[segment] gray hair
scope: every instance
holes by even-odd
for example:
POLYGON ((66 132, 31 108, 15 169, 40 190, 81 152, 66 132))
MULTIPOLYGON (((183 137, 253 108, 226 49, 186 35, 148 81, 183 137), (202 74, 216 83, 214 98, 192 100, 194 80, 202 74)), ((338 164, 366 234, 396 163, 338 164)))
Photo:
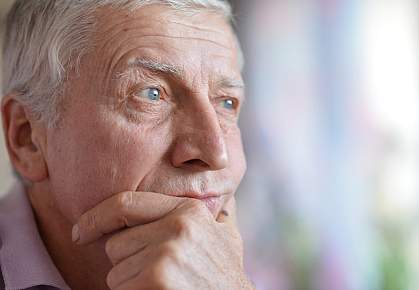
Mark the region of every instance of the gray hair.
POLYGON ((59 106, 63 91, 64 84, 69 70, 78 68, 80 60, 89 48, 91 36, 95 29, 95 12, 98 8, 108 5, 116 9, 125 9, 134 10, 147 5, 156 4, 166 5, 178 11, 189 12, 193 13, 202 10, 209 10, 222 14, 231 24, 233 20, 230 4, 226 1, 220 0, 17 0, 10 11, 6 20, 6 28, 4 38, 2 72, 2 87, 5 95, 16 91, 19 95, 19 100, 28 107, 35 117, 50 126, 55 125, 59 118, 59 106))

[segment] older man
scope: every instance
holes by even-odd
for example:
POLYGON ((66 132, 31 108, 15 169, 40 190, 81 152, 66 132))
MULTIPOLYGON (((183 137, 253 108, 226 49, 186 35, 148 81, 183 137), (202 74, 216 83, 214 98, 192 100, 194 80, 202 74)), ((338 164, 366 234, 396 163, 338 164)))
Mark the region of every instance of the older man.
POLYGON ((8 15, 4 43, 2 118, 9 157, 21 181, 0 202, 0 262, 1 270, 0 289, 138 290, 143 289, 254 289, 243 270, 243 249, 236 223, 234 194, 243 176, 246 167, 237 120, 244 97, 239 44, 231 26, 231 10, 228 3, 220 0, 17 0, 8 15))

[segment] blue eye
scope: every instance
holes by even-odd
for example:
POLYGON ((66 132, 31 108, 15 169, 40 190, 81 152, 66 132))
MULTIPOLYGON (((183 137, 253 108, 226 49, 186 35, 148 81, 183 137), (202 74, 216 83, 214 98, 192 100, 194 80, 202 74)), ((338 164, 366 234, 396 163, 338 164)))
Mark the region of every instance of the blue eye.
POLYGON ((139 95, 141 97, 146 98, 152 101, 159 101, 161 97, 161 91, 157 88, 149 88, 142 90, 139 95))
POLYGON ((223 100, 222 103, 223 107, 229 110, 234 110, 235 108, 235 104, 234 100, 230 99, 225 99, 227 100, 223 100))

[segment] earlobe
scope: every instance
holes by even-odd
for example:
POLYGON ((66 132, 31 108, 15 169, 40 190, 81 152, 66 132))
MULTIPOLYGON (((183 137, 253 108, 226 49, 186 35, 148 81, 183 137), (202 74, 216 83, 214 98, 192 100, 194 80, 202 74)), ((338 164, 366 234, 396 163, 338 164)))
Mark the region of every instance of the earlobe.
POLYGON ((11 163, 19 174, 30 182, 40 182, 48 177, 48 172, 43 149, 43 145, 39 140, 45 140, 45 133, 39 121, 33 119, 23 104, 18 100, 17 95, 10 94, 4 97, 2 101, 2 117, 5 140, 11 163))

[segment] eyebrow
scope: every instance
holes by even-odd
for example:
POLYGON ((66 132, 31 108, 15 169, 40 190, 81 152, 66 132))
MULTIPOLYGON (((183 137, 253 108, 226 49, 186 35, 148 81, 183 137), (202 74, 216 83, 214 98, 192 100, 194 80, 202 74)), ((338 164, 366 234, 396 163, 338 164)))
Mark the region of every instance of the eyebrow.
POLYGON ((243 81, 232 78, 226 77, 224 77, 219 81, 217 83, 218 86, 228 88, 245 89, 245 85, 243 82, 243 81))
POLYGON ((173 77, 181 78, 182 72, 183 70, 171 64, 161 63, 150 59, 136 58, 135 59, 129 62, 128 65, 129 68, 135 68, 139 67, 147 69, 153 71, 153 72, 169 74, 175 76, 173 77))
MULTIPOLYGON (((136 58, 128 62, 128 68, 136 68, 140 67, 157 73, 161 73, 168 74, 175 78, 182 79, 183 69, 171 64, 163 63, 150 59, 136 58)), ((238 80, 234 78, 226 77, 222 77, 215 83, 220 87, 224 88, 241 89, 245 89, 245 85, 242 80, 238 80)))

